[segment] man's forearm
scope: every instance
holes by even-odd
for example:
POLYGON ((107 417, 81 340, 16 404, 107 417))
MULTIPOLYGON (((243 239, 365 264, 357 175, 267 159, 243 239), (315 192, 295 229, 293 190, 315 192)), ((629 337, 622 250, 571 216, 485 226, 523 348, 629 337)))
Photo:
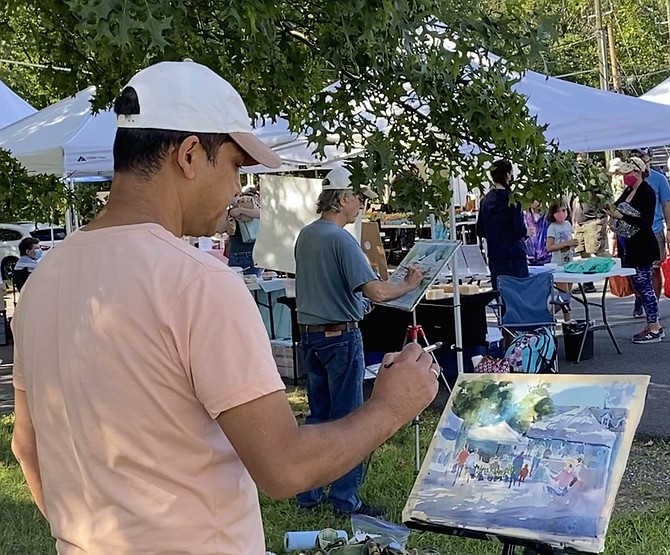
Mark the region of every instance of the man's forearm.
POLYGON ((43 494, 36 442, 35 432, 27 402, 27 397, 25 391, 15 387, 15 421, 11 447, 14 454, 20 465, 36 505, 45 517, 47 517, 43 494))
POLYGON ((337 479, 361 462, 376 448, 393 434, 405 421, 400 417, 394 417, 396 408, 371 400, 355 411, 338 420, 318 425, 298 425, 282 392, 278 392, 223 413, 218 418, 219 423, 231 441, 248 471, 261 490, 274 498, 287 498, 337 479), (269 424, 266 416, 271 413, 273 421, 269 424), (259 445, 263 446, 263 456, 259 456, 259 445))
POLYGON ((399 282, 378 281, 373 284, 372 288, 364 288, 363 292, 371 301, 379 303, 389 301, 400 297, 417 287, 405 281, 399 282))
POLYGON ((285 476, 292 476, 292 482, 285 482, 287 489, 278 497, 290 497, 302 492, 330 483, 340 477, 360 463, 397 431, 403 423, 399 421, 394 422, 389 419, 388 410, 373 403, 367 403, 356 411, 341 419, 316 426, 304 425, 297 427, 290 449, 285 450, 291 453, 291 461, 286 461, 285 476))
POLYGON ((25 477, 29 489, 36 505, 45 518, 47 518, 38 459, 36 448, 30 445, 26 445, 22 440, 17 441, 15 437, 12 443, 12 449, 25 477))

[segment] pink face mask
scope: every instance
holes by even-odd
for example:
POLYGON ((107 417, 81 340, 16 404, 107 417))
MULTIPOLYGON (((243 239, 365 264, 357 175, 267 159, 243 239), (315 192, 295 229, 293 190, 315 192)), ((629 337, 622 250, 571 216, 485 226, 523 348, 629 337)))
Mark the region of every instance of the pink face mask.
POLYGON ((555 221, 560 224, 565 222, 567 218, 567 212, 563 210, 562 210, 555 213, 554 216, 555 221))
POLYGON ((623 177, 623 181, 626 186, 633 187, 637 184, 637 177, 632 173, 628 173, 630 174, 625 174, 623 177))

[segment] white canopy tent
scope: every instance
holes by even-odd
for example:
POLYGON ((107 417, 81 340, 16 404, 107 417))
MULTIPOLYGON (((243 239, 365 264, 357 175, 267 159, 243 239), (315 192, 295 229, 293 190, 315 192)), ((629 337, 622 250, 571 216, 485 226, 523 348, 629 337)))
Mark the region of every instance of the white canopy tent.
MULTIPOLYGON (((666 144, 670 138, 667 123, 670 119, 670 107, 627 96, 604 91, 528 71, 514 89, 527 97, 530 113, 537 116, 539 124, 550 124, 544 135, 549 139, 559 140, 560 149, 578 151, 598 151, 633 148, 642 144, 649 145, 666 144)), ((29 171, 36 173, 51 173, 58 176, 77 177, 102 175, 111 176, 113 171, 112 147, 115 130, 114 115, 109 110, 93 115, 90 110, 90 100, 95 93, 95 87, 90 87, 69 98, 65 99, 0 130, 0 147, 10 150, 29 171)), ((325 158, 318 157, 305 137, 291 133, 286 120, 279 118, 275 121, 258 121, 255 133, 275 150, 285 163, 280 171, 288 171, 310 167, 329 167, 355 154, 334 146, 326 147, 325 158)), ((250 174, 268 171, 259 166, 246 169, 250 174)), ((379 126, 383 128, 387 123, 380 119, 379 126)))
POLYGON ((5 128, 0 130, 0 147, 7 149, 32 173, 47 173, 62 177, 79 177, 103 175, 111 176, 113 169, 112 147, 115 130, 115 115, 109 110, 93 115, 90 102, 95 93, 95 87, 89 87, 72 96, 45 108, 5 128))
POLYGON ((668 78, 655 87, 651 89, 638 98, 651 102, 666 105, 670 105, 670 76, 668 78))
POLYGON ((550 124, 544 135, 549 139, 558 139, 561 150, 580 152, 595 152, 636 148, 642 145, 659 145, 669 143, 670 133, 668 126, 670 119, 670 107, 652 104, 638 98, 597 89, 528 71, 520 82, 515 85, 515 90, 528 98, 529 113, 537 116, 539 124, 550 124))
POLYGON ((0 80, 0 129, 20 120, 36 112, 34 108, 0 80))

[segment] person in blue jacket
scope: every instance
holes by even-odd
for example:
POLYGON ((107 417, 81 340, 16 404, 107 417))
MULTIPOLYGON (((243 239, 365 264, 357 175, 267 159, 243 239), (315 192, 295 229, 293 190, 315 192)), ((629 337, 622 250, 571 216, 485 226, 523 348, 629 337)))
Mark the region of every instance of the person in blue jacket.
POLYGON ((493 290, 497 288, 497 278, 501 275, 520 277, 528 277, 529 273, 528 268, 525 240, 528 234, 520 204, 516 203, 510 204, 510 191, 513 180, 513 169, 510 161, 502 159, 494 162, 490 171, 493 186, 487 193, 481 202, 477 223, 477 230, 478 236, 486 240, 488 256, 488 262, 493 290))

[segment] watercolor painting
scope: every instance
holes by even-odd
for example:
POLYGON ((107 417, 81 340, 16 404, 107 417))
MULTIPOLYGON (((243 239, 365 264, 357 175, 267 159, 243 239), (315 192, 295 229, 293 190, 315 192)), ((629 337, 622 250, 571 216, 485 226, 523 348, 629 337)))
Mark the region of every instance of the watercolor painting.
POLYGON ((607 529, 634 435, 642 413, 649 376, 597 375, 462 374, 459 378, 441 418, 419 475, 403 512, 404 522, 417 521, 445 527, 536 541, 592 553, 603 552, 607 529))
POLYGON ((383 305, 407 311, 412 311, 423 297, 427 289, 435 280, 444 267, 452 258, 460 246, 460 241, 428 240, 418 240, 389 278, 388 281, 394 283, 404 280, 408 267, 417 267, 422 271, 423 277, 420 286, 400 297, 391 301, 378 303, 383 305))

